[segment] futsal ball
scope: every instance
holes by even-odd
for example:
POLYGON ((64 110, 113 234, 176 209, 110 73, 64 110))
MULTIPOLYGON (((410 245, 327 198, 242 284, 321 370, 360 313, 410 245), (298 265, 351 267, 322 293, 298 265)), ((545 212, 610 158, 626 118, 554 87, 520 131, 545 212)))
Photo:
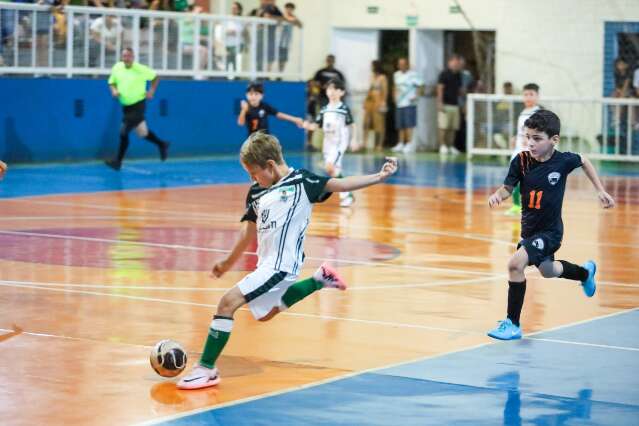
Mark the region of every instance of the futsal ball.
POLYGON ((167 377, 174 377, 181 373, 184 369, 187 363, 187 357, 186 353, 179 343, 171 340, 162 340, 155 345, 150 354, 150 363, 152 367, 160 376, 167 377))

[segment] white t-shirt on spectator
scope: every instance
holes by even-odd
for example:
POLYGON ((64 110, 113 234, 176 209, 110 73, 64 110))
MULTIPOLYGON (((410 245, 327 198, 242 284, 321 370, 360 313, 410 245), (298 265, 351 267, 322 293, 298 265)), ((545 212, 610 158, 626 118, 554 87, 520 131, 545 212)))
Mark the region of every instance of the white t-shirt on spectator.
POLYGON ((113 20, 110 28, 106 25, 104 17, 99 17, 92 22, 90 26, 91 32, 95 33, 99 36, 104 38, 105 42, 106 41, 114 42, 117 38, 118 34, 122 33, 122 27, 120 24, 119 20, 113 20))
POLYGON ((417 73, 411 70, 405 72, 399 71, 394 72, 394 82, 397 92, 397 99, 396 103, 398 108, 407 107, 415 104, 417 97, 417 89, 424 84, 417 74, 417 73))
POLYGON ((639 68, 638 68, 634 71, 633 82, 633 86, 635 90, 635 91, 639 90, 639 68))
POLYGON ((224 31, 226 34, 226 46, 230 47, 234 47, 242 45, 242 34, 244 30, 244 24, 236 20, 230 20, 223 23, 216 25, 215 30, 215 38, 218 43, 223 43, 224 39, 224 31))
POLYGON ((524 109, 519 115, 517 123, 517 132, 516 136, 515 149, 513 153, 511 158, 513 158, 519 153, 523 151, 528 150, 527 144, 525 140, 524 124, 527 119, 531 117, 534 113, 540 110, 540 106, 536 105, 536 106, 529 108, 524 109))

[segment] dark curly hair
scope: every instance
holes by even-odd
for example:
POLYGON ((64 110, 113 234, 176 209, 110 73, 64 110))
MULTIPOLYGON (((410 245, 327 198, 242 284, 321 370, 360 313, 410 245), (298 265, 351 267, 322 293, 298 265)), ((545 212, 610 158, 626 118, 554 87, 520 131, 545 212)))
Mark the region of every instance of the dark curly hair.
POLYGON ((525 121, 524 126, 547 134, 549 138, 551 138, 560 134, 561 123, 559 117, 551 111, 543 109, 536 112, 529 118, 525 121))

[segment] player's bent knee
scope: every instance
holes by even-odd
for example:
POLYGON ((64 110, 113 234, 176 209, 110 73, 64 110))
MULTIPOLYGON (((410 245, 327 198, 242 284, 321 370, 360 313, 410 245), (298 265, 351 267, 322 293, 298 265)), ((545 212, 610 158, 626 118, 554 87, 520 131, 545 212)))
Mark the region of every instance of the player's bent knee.
POLYGON ((555 272, 553 262, 542 262, 538 267, 538 269, 541 274, 544 278, 552 278, 558 275, 555 272))
POLYGON ((238 296, 232 292, 228 292, 222 297, 218 303, 217 311, 217 315, 232 317, 235 311, 245 303, 244 297, 240 294, 238 298, 238 296))
POLYGON ((514 257, 509 260, 508 264, 508 268, 509 272, 524 272, 526 265, 521 259, 514 257))

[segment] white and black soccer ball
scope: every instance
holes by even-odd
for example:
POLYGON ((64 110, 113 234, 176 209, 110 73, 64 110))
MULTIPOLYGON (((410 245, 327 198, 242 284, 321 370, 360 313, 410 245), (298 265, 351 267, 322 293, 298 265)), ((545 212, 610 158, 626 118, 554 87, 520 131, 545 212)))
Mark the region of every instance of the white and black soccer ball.
POLYGON ((162 340, 155 345, 150 354, 150 363, 153 369, 162 377, 175 377, 183 371, 187 363, 187 357, 186 353, 179 343, 171 340, 162 340))

